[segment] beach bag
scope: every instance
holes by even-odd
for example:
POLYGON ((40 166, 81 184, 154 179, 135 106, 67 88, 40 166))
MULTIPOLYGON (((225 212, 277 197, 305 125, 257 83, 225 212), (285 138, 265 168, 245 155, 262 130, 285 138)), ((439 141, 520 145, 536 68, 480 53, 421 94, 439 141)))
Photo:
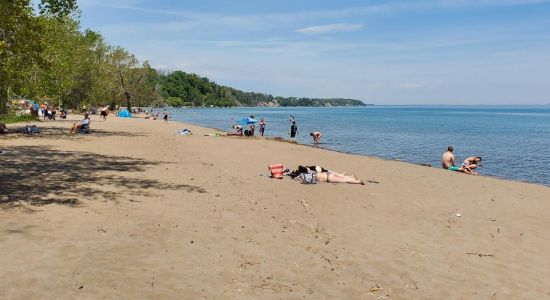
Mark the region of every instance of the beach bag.
POLYGON ((318 172, 314 171, 310 173, 302 173, 301 176, 302 180, 302 184, 316 184, 317 180, 317 173, 318 172))
POLYGON ((283 164, 272 164, 268 166, 271 176, 271 178, 283 179, 283 164))

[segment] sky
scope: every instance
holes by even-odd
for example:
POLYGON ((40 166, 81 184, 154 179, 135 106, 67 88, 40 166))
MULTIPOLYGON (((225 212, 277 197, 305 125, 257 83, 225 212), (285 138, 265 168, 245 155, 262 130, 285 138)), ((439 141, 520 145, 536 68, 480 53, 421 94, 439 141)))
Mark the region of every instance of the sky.
POLYGON ((352 98, 375 104, 550 104, 550 0, 392 0, 388 1, 350 0, 79 0, 82 26, 101 32, 108 42, 125 48, 142 60, 148 60, 154 68, 166 70, 181 70, 202 75, 220 84, 248 91, 262 92, 279 96, 352 98))

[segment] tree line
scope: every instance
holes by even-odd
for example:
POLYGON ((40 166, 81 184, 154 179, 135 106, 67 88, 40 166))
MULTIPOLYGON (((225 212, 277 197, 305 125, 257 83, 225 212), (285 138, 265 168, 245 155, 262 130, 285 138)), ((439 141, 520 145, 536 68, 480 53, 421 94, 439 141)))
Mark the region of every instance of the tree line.
POLYGON ((105 104, 127 106, 225 106, 283 106, 364 105, 361 101, 349 99, 322 99, 274 97, 268 94, 245 92, 229 87, 218 85, 207 78, 181 71, 167 72, 156 70, 146 61, 141 62, 124 48, 108 44, 100 33, 90 29, 82 30, 76 0, 43 0, 39 3, 38 10, 34 8, 31 0, 0 0, 0 115, 8 113, 10 98, 23 97, 67 108, 77 108, 105 104))

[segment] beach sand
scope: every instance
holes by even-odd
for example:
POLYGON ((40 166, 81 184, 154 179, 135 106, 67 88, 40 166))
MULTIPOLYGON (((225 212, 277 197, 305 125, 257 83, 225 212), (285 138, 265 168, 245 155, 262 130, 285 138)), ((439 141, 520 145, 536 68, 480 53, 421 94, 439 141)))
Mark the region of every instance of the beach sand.
POLYGON ((522 299, 550 299, 550 187, 455 173, 412 164, 347 154, 266 139, 205 136, 215 130, 171 122, 110 117, 106 122, 93 115, 93 134, 69 136, 67 132, 72 121, 40 122, 44 132, 38 136, 0 135, 0 175, 0 299, 522 299), (265 177, 269 163, 282 163, 291 170, 299 164, 315 164, 377 182, 364 185, 330 184, 304 185, 288 179, 278 180, 265 177), (191 136, 176 135, 175 131, 187 127, 195 133, 191 136))

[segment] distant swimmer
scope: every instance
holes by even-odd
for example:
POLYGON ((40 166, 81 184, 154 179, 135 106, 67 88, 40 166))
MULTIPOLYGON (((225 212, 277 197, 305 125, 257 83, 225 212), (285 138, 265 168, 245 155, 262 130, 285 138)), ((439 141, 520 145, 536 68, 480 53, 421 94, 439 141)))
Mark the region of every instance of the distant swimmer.
POLYGON ((442 160, 442 168, 447 169, 448 169, 455 166, 455 157, 453 153, 453 149, 454 150, 452 146, 448 146, 448 147, 447 151, 443 153, 442 160))
POLYGON ((319 144, 320 142, 321 137, 321 133, 317 131, 313 132, 310 132, 310 136, 312 136, 313 140, 313 141, 315 144, 319 144))

